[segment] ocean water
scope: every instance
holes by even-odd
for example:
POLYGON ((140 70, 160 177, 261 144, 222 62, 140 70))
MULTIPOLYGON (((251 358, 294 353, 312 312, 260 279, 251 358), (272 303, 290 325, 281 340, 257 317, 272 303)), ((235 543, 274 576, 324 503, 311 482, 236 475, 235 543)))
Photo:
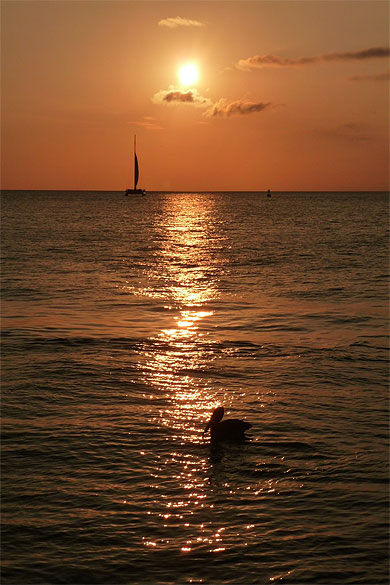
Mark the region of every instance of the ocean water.
POLYGON ((2 500, 3 504, 2 577, 3 585, 38 584, 204 584, 217 585, 328 584, 388 584, 388 193, 274 193, 270 199, 263 193, 155 193, 133 198, 106 192, 19 192, 2 192, 2 500), (247 442, 211 445, 202 432, 215 405, 224 405, 227 415, 252 423, 247 442))

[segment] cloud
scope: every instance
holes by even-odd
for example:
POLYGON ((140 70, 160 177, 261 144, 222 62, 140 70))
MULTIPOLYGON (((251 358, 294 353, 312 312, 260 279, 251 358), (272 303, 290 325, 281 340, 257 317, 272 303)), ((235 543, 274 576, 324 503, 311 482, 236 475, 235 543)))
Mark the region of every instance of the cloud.
POLYGON ((133 121, 132 124, 138 126, 145 128, 147 130, 164 130, 164 126, 163 128, 154 118, 149 116, 145 116, 142 120, 138 121, 133 121))
POLYGON ((194 20, 192 20, 178 16, 176 17, 171 17, 163 19, 158 22, 158 26, 169 27, 167 28, 189 27, 200 27, 204 26, 204 23, 194 20))
POLYGON ((335 53, 325 54, 320 56, 319 59, 327 61, 331 60, 338 61, 359 60, 357 61, 375 58, 385 58, 390 56, 390 47, 376 47, 367 49, 353 52, 335 53))
POLYGON ((152 99, 153 103, 164 103, 168 104, 177 103, 181 103, 194 105, 200 107, 209 107, 212 103, 210 99, 205 97, 201 96, 196 89, 190 89, 186 90, 176 89, 172 87, 167 90, 161 90, 154 95, 152 99))
POLYGON ((382 81, 388 81, 390 78, 390 71, 389 71, 378 74, 354 76, 349 78, 352 81, 362 82, 367 81, 379 82, 382 81))
POLYGON ((302 66, 331 61, 339 62, 358 61, 377 58, 385 58, 390 56, 390 51, 389 47, 375 47, 367 49, 353 52, 333 53, 329 53, 311 57, 286 58, 276 55, 269 54, 263 55, 258 55, 237 61, 236 68, 245 71, 267 67, 287 67, 302 66))
POLYGON ((239 60, 236 66, 239 69, 245 71, 267 67, 283 67, 305 65, 314 63, 318 59, 314 57, 310 58, 294 58, 296 59, 285 58, 275 55, 255 55, 255 56, 239 60))
POLYGON ((223 98, 211 106, 211 107, 206 113, 207 116, 214 117, 230 117, 236 115, 246 115, 262 111, 272 105, 270 103, 254 102, 238 100, 228 103, 226 99, 223 98))
POLYGON ((271 107, 272 103, 257 102, 238 100, 229 102, 224 98, 219 99, 216 103, 208 98, 200 95, 195 88, 184 90, 171 87, 167 90, 161 90, 152 97, 152 101, 157 104, 185 104, 205 108, 204 116, 209 117, 221 117, 225 118, 237 115, 246 115, 263 111, 267 108, 271 107))

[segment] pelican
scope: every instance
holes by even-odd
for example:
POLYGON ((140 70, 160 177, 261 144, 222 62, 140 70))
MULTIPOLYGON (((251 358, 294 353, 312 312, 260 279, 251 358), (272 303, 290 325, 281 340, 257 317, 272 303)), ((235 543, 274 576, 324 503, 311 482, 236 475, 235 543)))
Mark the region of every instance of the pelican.
POLYGON ((245 440, 245 431, 253 426, 249 423, 239 419, 227 419, 222 421, 224 414, 224 407, 220 406, 214 410, 210 419, 203 432, 204 435, 210 428, 211 441, 232 440, 245 440))

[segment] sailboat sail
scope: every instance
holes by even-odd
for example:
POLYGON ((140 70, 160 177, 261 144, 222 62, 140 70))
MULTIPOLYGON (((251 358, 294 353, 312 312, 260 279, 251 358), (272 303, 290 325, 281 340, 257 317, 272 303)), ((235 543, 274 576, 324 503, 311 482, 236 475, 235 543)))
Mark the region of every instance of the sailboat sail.
POLYGON ((134 191, 136 190, 138 181, 139 173, 139 168, 138 161, 136 153, 134 155, 134 191))
POLYGON ((137 189, 137 187, 139 176, 139 167, 138 160, 136 152, 136 135, 134 135, 134 188, 132 189, 126 189, 125 194, 125 195, 134 194, 141 195, 145 195, 145 190, 143 189, 137 189))

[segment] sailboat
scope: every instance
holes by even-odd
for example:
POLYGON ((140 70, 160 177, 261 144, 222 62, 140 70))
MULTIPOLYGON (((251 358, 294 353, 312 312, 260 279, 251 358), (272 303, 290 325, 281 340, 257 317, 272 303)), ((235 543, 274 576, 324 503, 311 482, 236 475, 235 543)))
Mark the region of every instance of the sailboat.
POLYGON ((126 196, 131 195, 145 195, 146 193, 144 189, 137 189, 137 185, 139 176, 139 169, 138 160, 136 152, 136 135, 134 135, 134 188, 132 189, 126 189, 125 194, 126 196))

